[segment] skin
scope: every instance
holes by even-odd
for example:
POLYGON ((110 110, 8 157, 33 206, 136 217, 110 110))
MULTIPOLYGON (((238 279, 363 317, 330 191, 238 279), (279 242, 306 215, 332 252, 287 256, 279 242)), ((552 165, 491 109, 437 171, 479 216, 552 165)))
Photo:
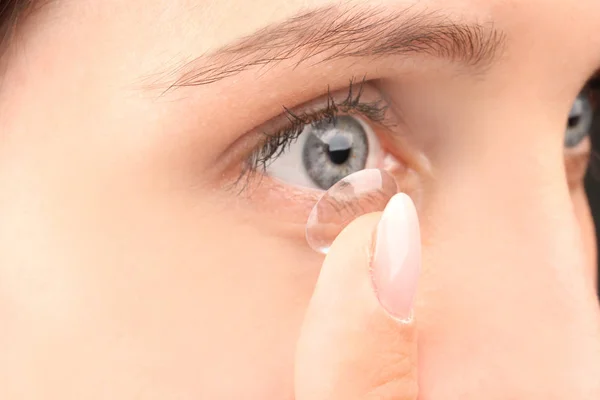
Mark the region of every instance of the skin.
POLYGON ((328 85, 342 91, 352 77, 383 79, 412 129, 394 147, 403 166, 396 174, 415 199, 421 222, 423 270, 415 305, 419 338, 419 386, 422 399, 596 399, 600 397, 600 315, 594 287, 596 258, 592 224, 582 182, 589 153, 589 139, 568 152, 563 147, 565 121, 574 98, 600 65, 600 3, 595 0, 468 0, 376 3, 388 9, 441 9, 464 21, 491 22, 507 36, 501 57, 479 72, 427 56, 364 58, 302 65, 294 69, 284 62, 262 74, 254 69, 211 85, 186 87, 165 93, 182 64, 308 8, 327 6, 329 1, 248 1, 68 0, 47 4, 23 23, 5 56, 5 69, 0 94, 0 355, 0 397, 6 399, 288 399, 294 397, 294 354, 303 321, 324 258, 305 245, 302 234, 310 197, 307 192, 266 178, 252 191, 229 190, 258 136, 252 130, 280 114, 282 106, 294 107, 324 95, 328 85), (293 200, 300 190, 303 201, 293 200))

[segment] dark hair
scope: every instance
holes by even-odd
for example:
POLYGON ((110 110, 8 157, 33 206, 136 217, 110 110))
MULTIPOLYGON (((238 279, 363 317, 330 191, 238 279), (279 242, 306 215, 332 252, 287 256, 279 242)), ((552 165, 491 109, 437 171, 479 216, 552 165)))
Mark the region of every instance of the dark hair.
POLYGON ((30 6, 34 0, 0 0, 0 46, 4 47, 4 46, 13 34, 18 24, 18 21, 23 14, 30 6))

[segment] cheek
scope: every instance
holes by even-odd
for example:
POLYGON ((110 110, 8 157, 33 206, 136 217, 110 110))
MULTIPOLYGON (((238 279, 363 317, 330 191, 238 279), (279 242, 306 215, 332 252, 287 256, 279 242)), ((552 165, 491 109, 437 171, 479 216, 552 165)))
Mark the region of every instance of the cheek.
POLYGON ((12 197, 3 196, 0 254, 1 309, 2 317, 0 376, 15 377, 6 391, 45 394, 41 397, 68 397, 67 388, 85 393, 102 391, 105 382, 110 382, 111 398, 133 398, 146 390, 159 397, 242 398, 288 398, 293 374, 293 354, 296 338, 320 265, 318 257, 244 222, 248 214, 233 207, 215 206, 219 201, 192 190, 171 192, 145 184, 140 173, 121 173, 121 178, 95 176, 89 170, 80 181, 56 179, 52 189, 46 186, 10 191, 12 197), (113 189, 108 195, 101 182, 109 178, 113 189), (36 381, 35 387, 21 381, 21 376, 36 381), (34 206, 35 199, 44 199, 43 205, 34 206), (55 182, 70 182, 66 188, 55 182))
POLYGON ((256 225, 242 222, 246 215, 236 211, 219 217, 203 225, 202 262, 201 271, 207 279, 195 281, 197 289, 194 307, 194 312, 202 322, 200 330, 196 329, 194 341, 195 345, 203 348, 203 357, 209 356, 211 363, 204 361, 200 367, 203 384, 201 393, 208 397, 290 398, 293 385, 293 361, 297 338, 308 303, 318 276, 321 258, 293 242, 277 235, 270 235, 263 229, 258 229, 256 225), (230 384, 232 378, 238 383, 233 388, 230 384))

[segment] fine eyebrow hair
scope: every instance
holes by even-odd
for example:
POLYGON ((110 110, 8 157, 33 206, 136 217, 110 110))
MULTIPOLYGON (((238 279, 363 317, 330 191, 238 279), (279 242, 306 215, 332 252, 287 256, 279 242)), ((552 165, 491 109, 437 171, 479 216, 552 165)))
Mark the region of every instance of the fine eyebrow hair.
POLYGON ((505 41, 505 35, 491 25, 465 24, 453 21, 442 13, 434 11, 414 12, 412 7, 394 11, 379 7, 356 6, 344 9, 332 6, 301 13, 283 22, 271 25, 211 53, 200 56, 177 71, 179 77, 169 88, 206 85, 228 78, 255 67, 270 67, 287 60, 295 60, 294 67, 312 60, 316 63, 320 63, 345 58, 369 57, 373 58, 397 55, 424 54, 464 64, 470 67, 484 68, 496 59, 505 41))

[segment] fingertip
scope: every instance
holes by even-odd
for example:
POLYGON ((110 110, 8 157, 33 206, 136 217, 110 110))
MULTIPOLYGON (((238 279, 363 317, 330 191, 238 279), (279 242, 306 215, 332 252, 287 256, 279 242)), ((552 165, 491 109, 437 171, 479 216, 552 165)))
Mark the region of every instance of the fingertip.
POLYGON ((394 196, 386 207, 377 228, 376 242, 372 265, 373 283, 380 303, 391 316, 403 323, 410 323, 413 318, 413 304, 421 268, 421 243, 418 218, 414 204, 410 197, 403 193, 394 196))

